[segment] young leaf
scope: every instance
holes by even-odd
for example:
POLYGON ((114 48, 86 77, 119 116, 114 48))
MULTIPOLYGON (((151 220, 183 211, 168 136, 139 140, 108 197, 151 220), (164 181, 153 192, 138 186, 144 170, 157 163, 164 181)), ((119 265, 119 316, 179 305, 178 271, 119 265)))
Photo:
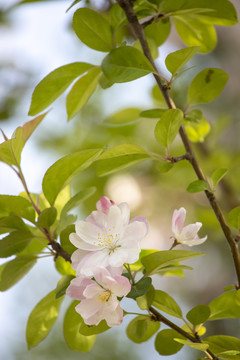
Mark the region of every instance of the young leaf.
POLYGON ((202 180, 197 180, 195 181, 194 181, 188 185, 187 190, 190 193, 194 193, 203 191, 208 190, 208 186, 206 182, 202 180))
POLYGON ((240 229, 240 207, 236 207, 230 211, 227 216, 227 220, 229 224, 233 227, 237 229, 240 229))
POLYGON ((170 109, 163 113, 155 128, 155 136, 158 142, 167 148, 168 148, 175 138, 178 132, 180 127, 183 120, 183 115, 181 110, 177 109, 170 109))
POLYGON ((87 72, 87 74, 82 77, 75 83, 70 91, 67 96, 66 101, 66 105, 68 117, 68 121, 69 120, 75 116, 86 103, 89 99, 95 90, 98 84, 101 70, 100 67, 94 67, 87 72))
POLYGON ((44 176, 42 186, 44 195, 51 205, 53 205, 60 190, 69 183, 72 177, 92 164, 101 153, 103 151, 100 149, 89 149, 87 150, 82 150, 66 156, 60 159, 51 166, 47 171, 44 176))
POLYGON ((70 199, 64 206, 61 212, 61 218, 65 216, 69 211, 78 206, 85 200, 96 192, 96 187, 91 187, 89 188, 88 188, 79 192, 70 199))
POLYGON ((134 299, 145 294, 148 290, 152 282, 152 280, 150 277, 146 277, 141 279, 138 282, 132 286, 131 290, 127 295, 127 297, 131 298, 135 298, 134 299))
POLYGON ((19 230, 15 231, 14 231, 7 236, 0 240, 0 257, 3 258, 11 256, 16 254, 20 252, 24 249, 26 248, 26 247, 34 237, 32 233, 28 231, 24 231, 19 230))
POLYGON ((185 125, 185 129, 190 140, 190 141, 195 142, 204 142, 206 136, 209 134, 211 127, 209 123, 205 118, 201 117, 201 118, 193 122, 187 122, 185 125))
POLYGON ((76 351, 86 352, 90 351, 94 344, 96 339, 96 335, 86 336, 82 335, 79 331, 80 327, 83 322, 83 320, 81 317, 75 310, 76 305, 80 302, 74 300, 68 309, 64 318, 64 322, 63 326, 64 336, 67 344, 70 349, 76 351))
POLYGON ((227 173, 228 171, 228 169, 226 168, 219 168, 221 169, 217 169, 212 175, 211 180, 212 178, 213 187, 215 187, 227 173))
POLYGON ((151 254, 147 256, 143 257, 141 261, 145 268, 148 275, 152 275, 153 274, 158 273, 159 270, 169 265, 173 265, 177 262, 186 260, 191 258, 194 257, 204 255, 201 253, 196 252, 181 250, 167 250, 162 251, 159 251, 151 254))
POLYGON ((94 65, 82 62, 77 62, 69 64, 59 67, 47 75, 36 87, 33 93, 32 98, 29 115, 35 115, 39 113, 45 109, 59 97, 70 85, 73 81, 75 79, 93 67, 94 65))
POLYGON ((106 19, 102 15, 95 11, 91 9, 85 8, 80 8, 74 13, 73 20, 73 27, 76 34, 81 41, 89 47, 95 50, 106 52, 111 51, 112 47, 112 33, 110 25, 106 19))
POLYGON ((126 108, 128 109, 121 110, 109 116, 105 119, 105 123, 115 125, 123 125, 135 122, 137 120, 141 117, 140 116, 141 109, 137 108, 126 108))
POLYGON ((58 281, 57 286, 55 290, 55 294, 56 298, 57 299, 62 296, 65 295, 67 287, 68 287, 71 281, 74 277, 73 275, 63 275, 63 277, 58 281))
POLYGON ((35 264, 37 260, 36 256, 27 255, 23 255, 17 257, 9 262, 5 263, 0 266, 0 291, 4 291, 8 289, 17 283, 35 264))
POLYGON ((97 169, 98 176, 103 176, 132 165, 144 160, 150 157, 145 150, 138 146, 134 144, 121 144, 105 151, 99 158, 97 169))
POLYGON ((211 336, 205 339, 204 338, 204 343, 210 344, 209 345, 209 350, 211 351, 217 356, 224 360, 240 360, 240 355, 236 355, 230 353, 233 351, 235 351, 240 352, 240 340, 237 338, 230 336, 222 335, 219 335, 215 336, 211 336))
POLYGON ((186 316, 189 321, 191 324, 196 325, 202 324, 207 321, 211 314, 211 310, 210 310, 209 306, 205 305, 200 305, 196 306, 188 312, 186 316))
POLYGON ((228 80, 228 76, 223 70, 215 68, 210 68, 202 70, 200 73, 199 72, 196 76, 192 81, 188 90, 188 101, 190 104, 203 103, 207 103, 212 101, 220 95, 226 84, 228 80))
POLYGON ((55 295, 55 291, 52 291, 39 302, 33 310, 30 315, 28 321, 26 331, 26 338, 29 349, 37 345, 47 336, 55 322, 57 318, 60 305, 63 298, 56 299, 55 295))
POLYGON ((173 298, 165 292, 160 290, 155 290, 155 294, 152 306, 159 308, 158 309, 165 312, 170 315, 174 316, 178 318, 182 318, 182 312, 180 308, 173 298))
POLYGON ((194 46, 196 47, 191 47, 179 50, 169 54, 166 58, 165 63, 167 68, 172 75, 173 77, 179 69, 183 66, 196 54, 199 49, 199 47, 194 46))
POLYGON ((142 52, 132 47, 128 46, 124 46, 113 50, 104 58, 102 64, 102 68, 103 72, 107 78, 116 83, 128 82, 139 78, 148 74, 155 71, 152 66, 142 52))
POLYGON ((211 316, 210 314, 209 320, 215 320, 227 318, 239 318, 240 316, 240 290, 236 291, 230 291, 221 295, 213 300, 209 305, 211 312, 211 316))
POLYGON ((160 331, 157 335, 155 341, 155 348, 159 354, 165 356, 172 355, 180 351, 183 346, 183 344, 178 343, 173 339, 178 338, 180 338, 185 339, 179 333, 171 329, 167 329, 160 331))
POLYGON ((37 220, 38 225, 44 228, 48 228, 55 222, 57 215, 57 211, 55 207, 50 207, 48 208, 47 208, 41 212, 38 218, 38 222, 37 220))
POLYGON ((128 326, 126 331, 129 338, 131 340, 136 343, 141 343, 146 341, 152 337, 158 330, 160 326, 160 322, 151 319, 149 316, 139 315, 130 322, 128 326))
POLYGON ((149 109, 151 110, 146 110, 141 112, 140 115, 141 117, 150 118, 161 118, 161 116, 168 110, 166 109, 149 109))
POLYGON ((17 216, 22 217, 32 222, 34 222, 35 218, 35 212, 33 208, 31 203, 26 199, 20 196, 4 195, 0 195, 0 217, 8 215, 13 214, 17 216))
POLYGON ((105 320, 102 320, 99 324, 95 326, 96 325, 91 326, 87 325, 82 321, 80 325, 79 332, 81 334, 85 336, 96 335, 103 332, 104 332, 111 328, 107 325, 107 324, 105 320))
POLYGON ((197 350, 203 351, 205 352, 209 347, 209 345, 208 344, 198 343, 192 343, 189 341, 176 338, 174 340, 179 343, 185 345, 186 345, 197 350))
POLYGON ((61 275, 71 275, 75 276, 75 272, 72 267, 70 262, 66 261, 64 258, 59 256, 54 263, 57 270, 61 275))
POLYGON ((164 20, 160 20, 156 22, 154 22, 146 27, 144 29, 145 36, 146 36, 154 41, 158 47, 164 43, 168 37, 171 29, 171 23, 168 18, 167 20, 166 17, 164 20))

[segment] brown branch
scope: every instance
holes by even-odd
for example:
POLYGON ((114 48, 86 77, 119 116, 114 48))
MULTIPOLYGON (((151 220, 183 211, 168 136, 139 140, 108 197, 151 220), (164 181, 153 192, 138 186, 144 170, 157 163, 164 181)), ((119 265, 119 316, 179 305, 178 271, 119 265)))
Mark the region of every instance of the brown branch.
MULTIPOLYGON (((152 57, 143 29, 139 22, 137 17, 131 4, 128 0, 117 0, 117 1, 124 11, 128 20, 132 27, 136 37, 140 41, 144 54, 147 58, 153 67, 155 72, 154 76, 159 88, 162 93, 166 103, 169 109, 175 109, 176 105, 170 95, 168 87, 163 83, 160 75, 152 57)), ((215 195, 206 189, 205 193, 212 208, 217 218, 220 225, 229 245, 231 250, 239 285, 240 285, 240 258, 238 246, 236 242, 226 221, 222 211, 216 200, 215 195)), ((189 140, 183 125, 181 125, 179 132, 186 151, 191 158, 190 162, 199 180, 202 180, 206 181, 206 178, 201 168, 191 144, 190 140, 189 140)))

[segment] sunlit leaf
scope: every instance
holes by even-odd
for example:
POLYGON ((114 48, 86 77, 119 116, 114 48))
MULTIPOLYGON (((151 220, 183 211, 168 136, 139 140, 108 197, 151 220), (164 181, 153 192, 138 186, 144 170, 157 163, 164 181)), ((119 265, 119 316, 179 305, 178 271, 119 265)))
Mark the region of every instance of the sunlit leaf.
POLYGON ((195 46, 196 47, 191 47, 175 51, 175 52, 169 54, 166 58, 165 63, 167 68, 173 76, 175 75, 177 71, 189 61, 197 52, 199 48, 195 46))
POLYGON ((0 240, 0 257, 3 258, 8 257, 12 255, 14 255, 22 251, 30 242, 33 238, 34 237, 32 233, 28 231, 24 231, 18 230, 12 232, 7 236, 0 240))
POLYGON ((96 192, 96 187, 91 187, 80 191, 69 200, 64 206, 61 212, 61 218, 65 216, 69 211, 78 206, 85 200, 96 192))
POLYGON ((55 222, 57 215, 57 211, 55 207, 50 207, 48 208, 47 208, 41 212, 38 218, 38 222, 37 220, 38 225, 44 228, 48 228, 55 222))
POLYGON ((221 168, 214 171, 214 172, 211 177, 213 185, 214 188, 219 182, 220 182, 223 177, 227 174, 228 170, 227 168, 221 168))
POLYGON ((180 127, 183 120, 183 114, 181 110, 177 109, 170 109, 163 113, 155 128, 155 136, 158 142, 167 148, 169 147, 175 138, 178 132, 180 127))
POLYGON ((211 312, 211 314, 209 320, 215 320, 227 318, 239 318, 240 316, 240 290, 236 291, 230 291, 223 294, 211 301, 209 305, 211 312))
POLYGON ((189 341, 176 338, 174 340, 179 343, 184 345, 188 346, 197 350, 203 351, 205 352, 209 347, 209 345, 207 344, 197 343, 193 343, 189 341))
POLYGON ((105 123, 115 125, 123 125, 131 123, 139 119, 140 117, 141 109, 137 108, 126 108, 128 109, 121 110, 109 116, 105 119, 105 123))
POLYGON ((69 286, 71 281, 74 277, 74 275, 63 275, 63 277, 58 281, 57 286, 55 290, 55 294, 56 298, 57 299, 62 296, 65 295, 67 287, 69 286))
POLYGON ((35 212, 33 208, 31 203, 26 199, 20 196, 6 195, 0 195, 0 216, 6 216, 12 214, 16 215, 17 216, 22 217, 32 222, 34 222, 35 218, 35 212))
POLYGON ((202 324, 207 321, 210 315, 211 315, 211 311, 208 305, 197 305, 188 312, 186 316, 189 322, 193 324, 193 325, 197 325, 202 324))
POLYGON ((130 339, 131 340, 136 343, 141 343, 146 341, 152 337, 158 330, 160 326, 160 322, 158 322, 150 318, 149 316, 139 315, 130 322, 128 326, 126 331, 127 335, 130 339))
POLYGON ((81 334, 87 336, 93 335, 97 335, 98 334, 106 331, 111 328, 107 325, 107 324, 105 320, 103 320, 97 325, 92 325, 94 326, 87 325, 82 321, 80 325, 79 332, 81 334))
POLYGON ((155 290, 155 294, 152 306, 159 308, 158 309, 165 312, 170 315, 174 316, 178 318, 182 318, 182 312, 179 306, 171 296, 165 292, 160 290, 155 290))
POLYGON ((167 19, 163 19, 165 20, 160 20, 151 24, 144 28, 144 32, 147 37, 155 41, 156 45, 159 46, 163 44, 165 42, 169 35, 171 28, 171 24, 169 20, 167 19))
POLYGON ((211 127, 209 123, 205 118, 201 117, 199 120, 188 122, 185 125, 185 129, 190 140, 190 141, 195 142, 202 142, 204 141, 206 136, 209 134, 211 127))
POLYGON ((223 335, 219 335, 215 336, 211 336, 204 339, 204 343, 210 344, 209 345, 209 350, 213 352, 215 355, 224 360, 240 360, 240 355, 237 353, 240 352, 240 339, 239 339, 235 337, 223 335), (235 351, 235 354, 232 352, 235 351))
POLYGON ((208 190, 208 186, 206 182, 202 180, 197 180, 192 182, 188 185, 187 190, 190 193, 194 193, 203 191, 208 190))
POLYGON ((240 228, 240 207, 236 207, 230 211, 227 216, 228 223, 235 228, 238 229, 240 228))

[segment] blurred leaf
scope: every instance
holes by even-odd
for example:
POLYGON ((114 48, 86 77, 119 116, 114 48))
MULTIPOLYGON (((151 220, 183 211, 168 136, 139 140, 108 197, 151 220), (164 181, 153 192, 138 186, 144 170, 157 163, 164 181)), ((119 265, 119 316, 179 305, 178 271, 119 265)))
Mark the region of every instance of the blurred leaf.
POLYGON ((77 62, 69 64, 59 67, 47 75, 36 87, 33 93, 32 98, 29 115, 35 115, 42 111, 46 108, 58 98, 70 85, 73 81, 75 79, 93 67, 94 65, 82 62, 77 62))
POLYGON ((174 165, 175 164, 167 161, 162 161, 161 163, 160 161, 157 167, 157 170, 161 173, 166 173, 172 169, 174 165))
POLYGON ((172 355, 180 351, 183 346, 183 344, 178 343, 173 339, 178 338, 182 338, 184 339, 179 333, 171 329, 167 329, 160 331, 157 335, 155 341, 155 348, 159 354, 165 356, 172 355))
POLYGON ((160 326, 160 322, 151 319, 149 316, 139 315, 130 322, 128 326, 126 331, 129 338, 131 340, 136 343, 141 343, 146 341, 152 337, 158 330, 160 326))
POLYGON ((140 117, 141 109, 137 108, 126 108, 128 109, 121 110, 109 116, 105 119, 105 123, 111 124, 114 125, 123 125, 131 123, 139 119, 140 117))
POLYGON ((95 11, 91 9, 87 8, 80 8, 74 13, 73 20, 73 27, 76 34, 81 41, 89 47, 95 50, 106 52, 111 51, 112 47, 112 33, 110 25, 106 19, 102 15, 95 11))
POLYGON ((186 345, 197 350, 199 350, 205 352, 209 347, 209 345, 208 344, 196 343, 192 343, 189 341, 176 338, 174 340, 179 343, 185 345, 186 345))
POLYGON ((19 256, 12 260, 8 262, 1 265, 0 268, 0 291, 4 291, 7 290, 18 282, 23 276, 27 274, 30 269, 34 266, 37 260, 37 256, 24 255, 23 256, 19 256))
POLYGON ((47 171, 44 176, 42 186, 44 195, 51 205, 53 205, 55 201, 58 194, 65 185, 71 181, 72 177, 92 164, 92 162, 96 160, 103 150, 100 149, 90 149, 79 151, 66 156, 60 159, 51 166, 47 171))
POLYGON ((158 47, 164 43, 168 37, 170 33, 171 28, 171 24, 169 20, 167 19, 163 19, 165 20, 159 20, 156 22, 151 23, 151 24, 144 28, 144 32, 147 37, 155 41, 155 42, 158 47))
POLYGON ((134 144, 121 144, 105 151, 99 158, 97 169, 98 176, 103 176, 122 169, 137 163, 146 159, 150 157, 145 150, 138 146, 134 144))
POLYGON ((94 326, 88 325, 87 325, 82 321, 80 325, 79 332, 81 334, 85 336, 96 335, 103 332, 104 332, 111 328, 107 325, 107 324, 105 320, 103 320, 97 325, 92 325, 94 326))
POLYGON ((68 120, 69 120, 75 116, 86 103, 89 99, 95 90, 98 84, 100 76, 101 71, 100 67, 94 67, 88 71, 86 75, 82 76, 79 80, 77 80, 70 91, 67 96, 66 103, 67 112, 68 116, 68 120))
POLYGON ((56 299, 57 299, 62 296, 65 295, 66 291, 66 290, 70 284, 71 281, 74 277, 74 275, 63 275, 61 279, 58 281, 57 286, 55 290, 55 295, 56 299))
POLYGON ((57 215, 57 211, 55 207, 50 207, 45 209, 40 213, 40 214, 38 218, 37 224, 42 227, 48 229, 55 222, 57 215))
POLYGON ((73 1, 71 5, 67 8, 66 12, 67 12, 74 6, 80 2, 82 0, 76 0, 74 1, 73 1))
POLYGON ((202 324, 207 321, 211 314, 211 312, 209 306, 205 305, 197 305, 188 312, 186 316, 190 323, 194 325, 197 325, 202 324))
POLYGON ((170 109, 163 113, 163 114, 161 118, 158 122, 155 128, 155 136, 158 142, 167 148, 168 148, 175 138, 178 132, 181 125, 183 119, 183 115, 181 110, 175 109, 170 109))
POLYGON ((57 226, 55 230, 56 233, 59 234, 66 228, 70 225, 76 222, 77 218, 77 215, 69 214, 61 218, 60 219, 57 226))
POLYGON ((148 310, 150 306, 151 306, 154 299, 155 294, 155 290, 153 286, 151 284, 150 286, 145 294, 136 298, 137 303, 139 308, 142 310, 148 310))
POLYGON ((152 305, 160 310, 165 312, 170 315, 174 316, 178 318, 182 318, 182 312, 179 306, 172 297, 165 292, 160 290, 155 290, 155 294, 154 298, 153 303, 152 305))
POLYGON ((229 224, 233 227, 237 229, 240 229, 240 207, 236 207, 230 211, 227 216, 227 220, 229 224))
POLYGON ((149 109, 151 110, 146 110, 141 112, 140 115, 141 117, 150 118, 161 118, 163 114, 167 111, 169 110, 165 109, 149 109))
POLYGON ((65 216, 69 211, 78 206, 85 200, 89 197, 93 195, 96 191, 96 187, 90 187, 86 189, 80 191, 69 200, 64 206, 61 212, 61 218, 65 216))
POLYGON ((148 290, 152 282, 152 279, 149 277, 144 277, 146 278, 141 278, 138 282, 133 285, 130 292, 127 295, 128 298, 134 298, 134 299, 145 294, 148 290))
POLYGON ((211 301, 209 305, 211 312, 211 314, 209 320, 215 320, 227 318, 239 318, 240 316, 240 290, 236 291, 230 291, 223 294, 211 301))
POLYGON ((221 168, 214 171, 214 172, 211 177, 213 185, 214 188, 219 182, 220 182, 223 177, 227 174, 228 170, 227 168, 221 168))
POLYGON ((211 127, 209 123, 205 118, 200 118, 202 119, 197 120, 194 122, 187 122, 185 125, 185 129, 190 140, 190 141, 195 142, 202 142, 204 141, 206 136, 209 134, 211 127))
POLYGON ((14 214, 14 215, 25 218, 26 219, 32 222, 34 222, 35 218, 35 212, 33 208, 31 203, 26 199, 20 196, 4 195, 0 195, 0 217, 14 214))
POLYGON ((209 345, 209 350, 211 351, 217 356, 224 360, 240 360, 240 355, 232 353, 232 351, 237 351, 237 353, 240 352, 240 340, 236 338, 231 336, 222 335, 219 335, 215 336, 211 336, 205 339, 204 338, 204 343, 210 344, 209 345))
POLYGON ((151 92, 152 94, 153 99, 159 103, 160 103, 161 106, 165 107, 166 105, 163 95, 159 88, 157 84, 155 85, 154 85, 151 92))
POLYGON ((194 46, 196 47, 191 47, 182 49, 169 54, 166 58, 165 63, 167 68, 172 75, 173 77, 179 69, 183 66, 196 54, 199 49, 199 47, 194 46))
POLYGON ((193 110, 192 110, 186 114, 185 120, 188 122, 197 122, 202 119, 203 115, 202 116, 202 111, 195 109, 193 110))
POLYGON ((26 225, 20 217, 14 215, 10 215, 0 219, 0 234, 2 234, 14 231, 15 230, 27 231, 28 229, 27 225, 26 225))
POLYGON ((47 336, 55 322, 57 318, 60 305, 63 298, 56 299, 55 295, 55 291, 52 291, 39 302, 33 310, 30 315, 28 321, 26 331, 26 338, 29 349, 37 345, 47 336))
POLYGON ((192 258, 192 257, 201 256, 204 254, 196 252, 181 250, 162 250, 164 251, 159 251, 151 254, 142 258, 142 263, 144 266, 148 275, 151 275, 156 273, 161 269, 169 265, 171 265, 179 261, 183 261, 192 258))
POLYGON ((34 131, 44 118, 47 114, 47 112, 44 113, 27 122, 22 126, 22 138, 25 145, 26 142, 30 137, 34 131))
POLYGON ((0 257, 3 258, 11 256, 16 254, 22 251, 30 242, 33 238, 35 236, 28 231, 27 231, 18 230, 11 233, 7 236, 1 239, 0 242, 0 257))
POLYGON ((76 351, 86 352, 90 351, 94 344, 96 339, 96 335, 86 336, 80 334, 79 330, 83 320, 80 315, 76 312, 75 308, 76 306, 79 302, 77 301, 73 301, 73 302, 68 309, 64 318, 63 331, 64 329, 64 336, 67 344, 70 349, 76 351))
POLYGON ((104 58, 102 64, 102 68, 103 72, 107 78, 114 82, 119 83, 131 81, 137 79, 150 73, 155 71, 152 66, 142 52, 132 47, 128 46, 124 46, 113 50, 104 58))
POLYGON ((207 103, 213 101, 217 97, 218 97, 224 88, 228 80, 228 76, 223 70, 215 68, 209 68, 203 70, 199 73, 196 76, 192 81, 188 90, 188 101, 190 104, 203 103, 207 103))
POLYGON ((99 81, 99 85, 100 85, 102 89, 106 89, 110 87, 115 83, 113 82, 107 78, 104 74, 105 73, 101 73, 101 75, 99 81))
POLYGON ((195 181, 194 181, 188 185, 187 190, 190 193, 194 193, 203 191, 208 190, 208 186, 206 182, 202 180, 197 180, 195 181))
POLYGON ((55 261, 55 266, 58 272, 62 275, 71 275, 75 276, 75 272, 72 267, 70 262, 66 261, 63 257, 59 256, 55 261))

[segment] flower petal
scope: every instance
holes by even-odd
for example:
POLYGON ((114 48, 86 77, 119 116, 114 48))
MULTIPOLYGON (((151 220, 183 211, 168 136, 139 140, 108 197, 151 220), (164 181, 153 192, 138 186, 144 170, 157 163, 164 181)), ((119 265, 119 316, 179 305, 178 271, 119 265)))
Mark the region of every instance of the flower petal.
POLYGON ((87 244, 95 245, 98 239, 98 235, 100 231, 101 233, 101 228, 92 223, 79 220, 76 224, 76 232, 77 234, 83 241, 89 243, 87 244))
POLYGON ((83 292, 88 285, 94 284, 94 282, 90 279, 74 278, 71 282, 66 291, 66 294, 70 297, 77 300, 82 300, 85 298, 83 294, 83 292))
POLYGON ((123 319, 123 311, 120 305, 121 304, 119 304, 115 311, 110 313, 105 314, 105 319, 109 327, 116 326, 120 325, 122 323, 123 319))
POLYGON ((82 300, 80 304, 78 304, 75 308, 78 313, 82 316, 84 320, 89 318, 93 315, 97 313, 100 309, 102 305, 101 301, 97 298, 92 298, 94 299, 88 299, 82 300))
POLYGON ((98 248, 99 247, 95 245, 84 241, 75 233, 71 233, 69 236, 69 239, 72 244, 78 248, 87 251, 96 251, 98 248))
POLYGON ((130 214, 130 210, 129 205, 125 202, 121 203, 117 206, 120 208, 122 217, 123 225, 127 225, 129 222, 130 214))
POLYGON ((130 291, 131 289, 131 285, 128 279, 124 276, 115 276, 114 279, 115 281, 111 286, 110 290, 118 297, 126 296, 130 291))
POLYGON ((84 297, 88 299, 98 297, 102 290, 102 288, 94 281, 86 287, 83 292, 84 297))
POLYGON ((115 205, 115 202, 114 201, 109 199, 108 197, 104 196, 105 197, 100 197, 100 200, 97 202, 96 206, 97 210, 101 211, 106 214, 108 214, 109 210, 112 205, 115 205))
POLYGON ((145 223, 145 222, 134 221, 134 222, 128 224, 127 226, 124 230, 121 237, 120 242, 121 246, 126 247, 126 248, 135 246, 146 234, 147 232, 147 227, 145 223))
POLYGON ((185 242, 191 241, 195 239, 197 235, 197 233, 201 227, 202 225, 202 223, 196 222, 198 223, 188 225, 183 228, 181 233, 177 239, 178 242, 183 243, 181 242, 187 243, 185 242))
POLYGON ((182 242, 182 244, 187 245, 191 247, 192 246, 200 245, 201 244, 207 240, 207 236, 203 237, 204 238, 200 238, 197 236, 196 235, 195 239, 191 240, 193 241, 182 242))
POLYGON ((109 262, 108 251, 107 249, 100 250, 99 248, 99 251, 93 252, 88 253, 80 262, 77 267, 76 272, 77 276, 82 275, 88 276, 92 276, 93 274, 93 270, 96 266, 100 267, 104 267, 108 266, 109 262))
POLYGON ((140 222, 144 222, 146 226, 147 231, 145 235, 145 237, 148 233, 150 229, 150 226, 146 218, 147 217, 141 216, 137 216, 135 217, 132 219, 131 219, 129 223, 135 222, 136 221, 140 222))
POLYGON ((183 228, 183 226, 185 219, 186 215, 186 211, 185 208, 182 207, 178 210, 174 210, 172 218, 172 231, 176 237, 180 234, 183 228))

